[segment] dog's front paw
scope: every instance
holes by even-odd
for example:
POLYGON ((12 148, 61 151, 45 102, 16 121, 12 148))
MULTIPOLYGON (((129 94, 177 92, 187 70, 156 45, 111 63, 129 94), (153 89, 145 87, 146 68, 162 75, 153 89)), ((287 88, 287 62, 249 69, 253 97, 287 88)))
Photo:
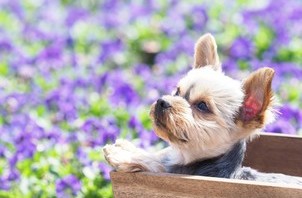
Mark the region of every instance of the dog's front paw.
POLYGON ((133 144, 127 140, 121 139, 117 139, 115 144, 114 144, 116 147, 120 147, 125 150, 134 152, 138 150, 138 148, 133 144))
POLYGON ((136 172, 143 171, 144 167, 140 164, 138 163, 139 159, 139 149, 137 148, 131 143, 125 140, 118 140, 117 139, 116 144, 111 145, 107 145, 103 148, 104 156, 108 163, 118 171, 125 172, 136 172))

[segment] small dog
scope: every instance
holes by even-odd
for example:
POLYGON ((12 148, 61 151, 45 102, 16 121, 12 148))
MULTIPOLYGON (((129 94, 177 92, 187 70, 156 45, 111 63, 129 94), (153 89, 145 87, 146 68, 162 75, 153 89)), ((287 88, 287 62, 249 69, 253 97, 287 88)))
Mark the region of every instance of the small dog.
POLYGON ((271 86, 275 70, 265 67, 251 73, 246 79, 241 82, 225 75, 222 70, 217 51, 215 39, 211 34, 205 34, 199 38, 195 46, 194 62, 192 70, 188 72, 186 76, 179 81, 176 91, 171 95, 165 95, 152 104, 150 114, 155 132, 160 138, 168 142, 170 146, 156 153, 151 153, 136 147, 128 141, 119 139, 112 145, 106 145, 103 149, 106 161, 118 171, 127 172, 136 172, 141 171, 178 173, 218 177, 265 181, 280 183, 302 184, 302 180, 300 178, 277 174, 260 173, 250 168, 242 167, 245 150, 245 142, 260 131, 266 124, 274 120, 274 113, 273 109, 274 97, 271 86))

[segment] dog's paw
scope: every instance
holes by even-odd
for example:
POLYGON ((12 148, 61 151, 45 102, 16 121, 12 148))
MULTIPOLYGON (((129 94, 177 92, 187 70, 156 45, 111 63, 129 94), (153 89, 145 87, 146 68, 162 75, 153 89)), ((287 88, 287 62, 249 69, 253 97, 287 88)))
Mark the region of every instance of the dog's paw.
POLYGON ((138 148, 133 144, 127 140, 121 139, 117 139, 115 144, 113 144, 117 147, 120 147, 124 149, 125 150, 129 151, 133 151, 134 152, 138 150, 138 148))
POLYGON ((144 170, 143 166, 138 163, 137 160, 138 156, 138 152, 139 150, 131 143, 125 140, 118 140, 115 144, 111 145, 107 145, 103 148, 104 156, 107 162, 114 168, 118 171, 125 172, 135 172, 142 171, 144 170))

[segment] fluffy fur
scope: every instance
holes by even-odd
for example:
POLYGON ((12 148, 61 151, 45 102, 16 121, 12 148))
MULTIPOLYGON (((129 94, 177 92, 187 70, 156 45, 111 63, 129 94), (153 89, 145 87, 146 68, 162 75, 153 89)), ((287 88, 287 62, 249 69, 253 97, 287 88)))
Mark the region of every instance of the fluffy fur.
POLYGON ((222 71, 217 52, 216 42, 212 35, 206 34, 196 41, 193 68, 179 81, 174 95, 165 95, 151 106, 150 115, 155 132, 159 137, 168 142, 170 146, 156 153, 151 153, 136 147, 126 140, 118 140, 114 145, 106 145, 103 150, 106 159, 117 171, 132 172, 142 171, 182 173, 254 180, 271 181, 287 179, 292 177, 281 177, 277 175, 269 176, 251 169, 241 167, 245 149, 245 141, 254 135, 273 119, 272 107, 274 99, 271 87, 274 71, 270 68, 263 68, 254 72, 241 82, 225 75, 222 71), (273 179, 278 177, 282 179, 273 179))

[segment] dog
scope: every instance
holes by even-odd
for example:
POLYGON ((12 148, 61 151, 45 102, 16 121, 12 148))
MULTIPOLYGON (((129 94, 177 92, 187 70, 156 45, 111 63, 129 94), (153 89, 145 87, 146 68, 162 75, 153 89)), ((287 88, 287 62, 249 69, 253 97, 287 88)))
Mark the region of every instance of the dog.
POLYGON ((177 87, 173 94, 163 96, 151 105, 150 115, 154 130, 158 136, 170 145, 166 148, 154 153, 135 147, 130 141, 120 139, 114 144, 105 146, 103 150, 105 158, 110 165, 118 171, 125 172, 138 172, 142 171, 178 173, 195 175, 263 181, 277 183, 288 183, 302 185, 302 179, 281 174, 267 173, 262 173, 247 167, 242 167, 245 152, 246 142, 259 133, 265 125, 273 121, 275 116, 274 105, 275 101, 272 89, 272 82, 274 75, 274 69, 265 67, 253 72, 242 81, 234 80, 223 73, 217 50, 216 42, 213 36, 209 33, 200 37, 195 45, 193 68, 178 82, 177 87))

